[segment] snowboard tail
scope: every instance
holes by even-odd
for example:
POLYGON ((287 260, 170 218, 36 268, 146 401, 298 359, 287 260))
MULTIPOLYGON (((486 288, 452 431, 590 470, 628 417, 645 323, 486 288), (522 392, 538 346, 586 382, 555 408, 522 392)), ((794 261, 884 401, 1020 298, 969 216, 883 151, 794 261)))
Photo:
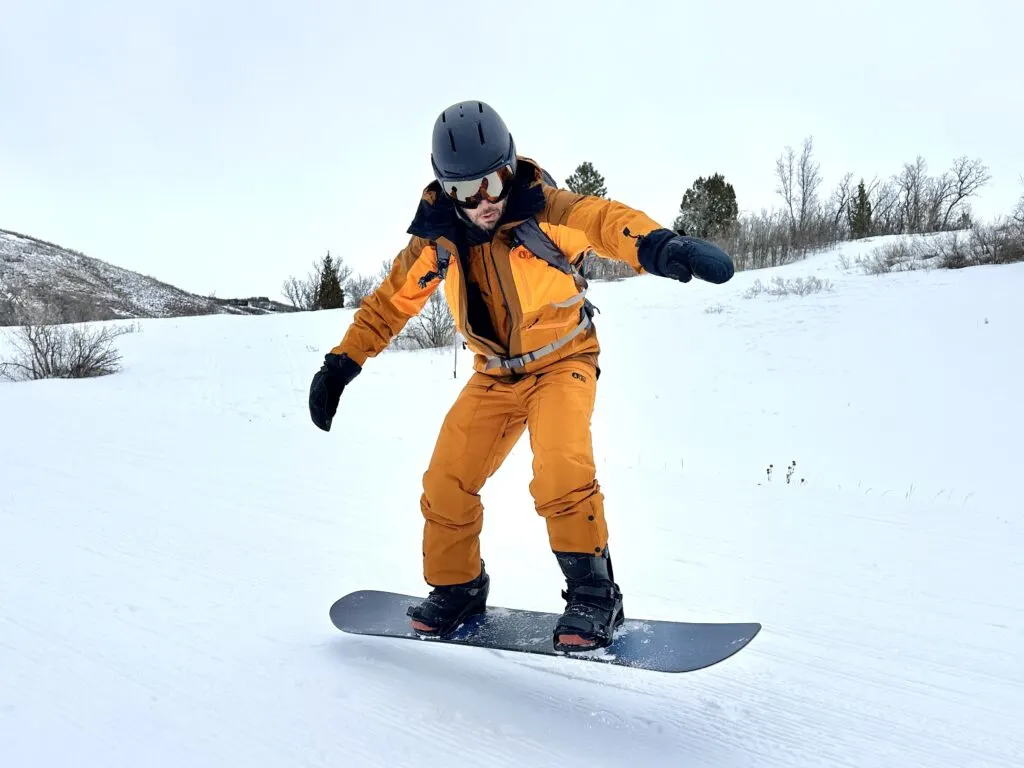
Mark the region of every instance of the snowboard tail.
POLYGON ((608 647, 583 651, 564 651, 555 649, 553 631, 561 614, 489 605, 484 612, 472 615, 449 636, 422 636, 413 630, 406 612, 408 607, 419 603, 423 598, 399 593, 375 590, 360 590, 344 596, 331 605, 330 618, 335 627, 346 633, 401 639, 412 639, 481 648, 576 659, 660 672, 677 673, 695 671, 725 660, 745 647, 761 631, 760 623, 698 623, 626 618, 608 647))

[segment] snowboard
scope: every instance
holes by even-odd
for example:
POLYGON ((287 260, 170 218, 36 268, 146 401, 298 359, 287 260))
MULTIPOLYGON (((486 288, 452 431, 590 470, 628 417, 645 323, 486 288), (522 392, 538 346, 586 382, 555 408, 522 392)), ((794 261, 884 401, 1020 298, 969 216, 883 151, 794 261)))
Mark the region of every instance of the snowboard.
POLYGON ((606 648, 569 652, 554 649, 553 630, 561 614, 489 605, 485 612, 472 616, 448 637, 421 636, 412 629, 406 611, 409 606, 419 603, 423 598, 399 593, 375 590, 360 590, 341 597, 330 607, 330 618, 335 627, 346 633, 431 642, 574 659, 666 673, 693 672, 725 660, 745 647, 761 629, 760 623, 699 623, 629 618, 617 630, 611 645, 606 648))

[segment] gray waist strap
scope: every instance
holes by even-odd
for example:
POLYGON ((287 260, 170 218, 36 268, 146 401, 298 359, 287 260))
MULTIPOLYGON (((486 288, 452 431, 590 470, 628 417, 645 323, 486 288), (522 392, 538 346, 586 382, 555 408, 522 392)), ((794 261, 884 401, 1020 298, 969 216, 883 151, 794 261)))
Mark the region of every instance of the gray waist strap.
POLYGON ((499 369, 506 370, 523 367, 529 363, 534 361, 557 350, 567 344, 592 325, 590 314, 583 313, 582 320, 574 329, 564 336, 538 349, 513 358, 507 358, 495 356, 488 357, 485 366, 487 370, 499 369))

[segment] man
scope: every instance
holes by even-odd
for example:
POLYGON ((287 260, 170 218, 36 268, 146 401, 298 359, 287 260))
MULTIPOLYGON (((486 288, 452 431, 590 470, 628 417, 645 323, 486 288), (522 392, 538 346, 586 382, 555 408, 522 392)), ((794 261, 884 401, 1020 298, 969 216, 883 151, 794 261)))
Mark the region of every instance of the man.
POLYGON ((596 479, 590 425, 597 383, 599 346, 584 282, 574 266, 590 248, 631 265, 635 271, 686 282, 695 277, 722 284, 733 276, 733 263, 725 253, 707 242, 679 235, 624 204, 559 189, 537 164, 519 155, 503 119, 485 103, 459 102, 443 111, 434 125, 431 156, 435 179, 425 188, 408 231, 412 238, 394 261, 388 279, 363 301, 341 343, 332 349, 312 381, 309 398, 310 417, 321 430, 329 431, 343 390, 425 304, 442 282, 457 328, 474 354, 474 372, 446 416, 424 477, 420 506, 424 522, 422 555, 424 580, 433 589, 423 602, 408 611, 416 632, 445 635, 485 607, 490 583, 478 545, 483 513, 479 492, 528 429, 534 461, 530 489, 537 513, 545 519, 550 546, 567 581, 565 613, 552 631, 555 647, 569 652, 607 646, 624 618, 622 594, 612 572, 602 493, 596 479))

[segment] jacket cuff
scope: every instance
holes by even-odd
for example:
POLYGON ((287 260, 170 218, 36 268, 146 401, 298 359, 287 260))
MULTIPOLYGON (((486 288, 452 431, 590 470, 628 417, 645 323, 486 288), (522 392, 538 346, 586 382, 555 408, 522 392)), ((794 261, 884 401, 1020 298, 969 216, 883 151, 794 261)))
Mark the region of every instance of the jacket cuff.
POLYGON ((325 354, 325 367, 333 370, 342 386, 346 386, 361 373, 362 369, 360 365, 343 353, 339 354, 331 353, 325 354))
POLYGON ((661 277, 667 277, 665 269, 664 245, 677 236, 674 231, 667 229, 657 229, 642 237, 638 243, 637 258, 644 270, 653 275, 661 277))
POLYGON ((350 360, 360 367, 364 366, 369 356, 361 350, 343 342, 330 350, 330 354, 340 355, 344 355, 350 360))

